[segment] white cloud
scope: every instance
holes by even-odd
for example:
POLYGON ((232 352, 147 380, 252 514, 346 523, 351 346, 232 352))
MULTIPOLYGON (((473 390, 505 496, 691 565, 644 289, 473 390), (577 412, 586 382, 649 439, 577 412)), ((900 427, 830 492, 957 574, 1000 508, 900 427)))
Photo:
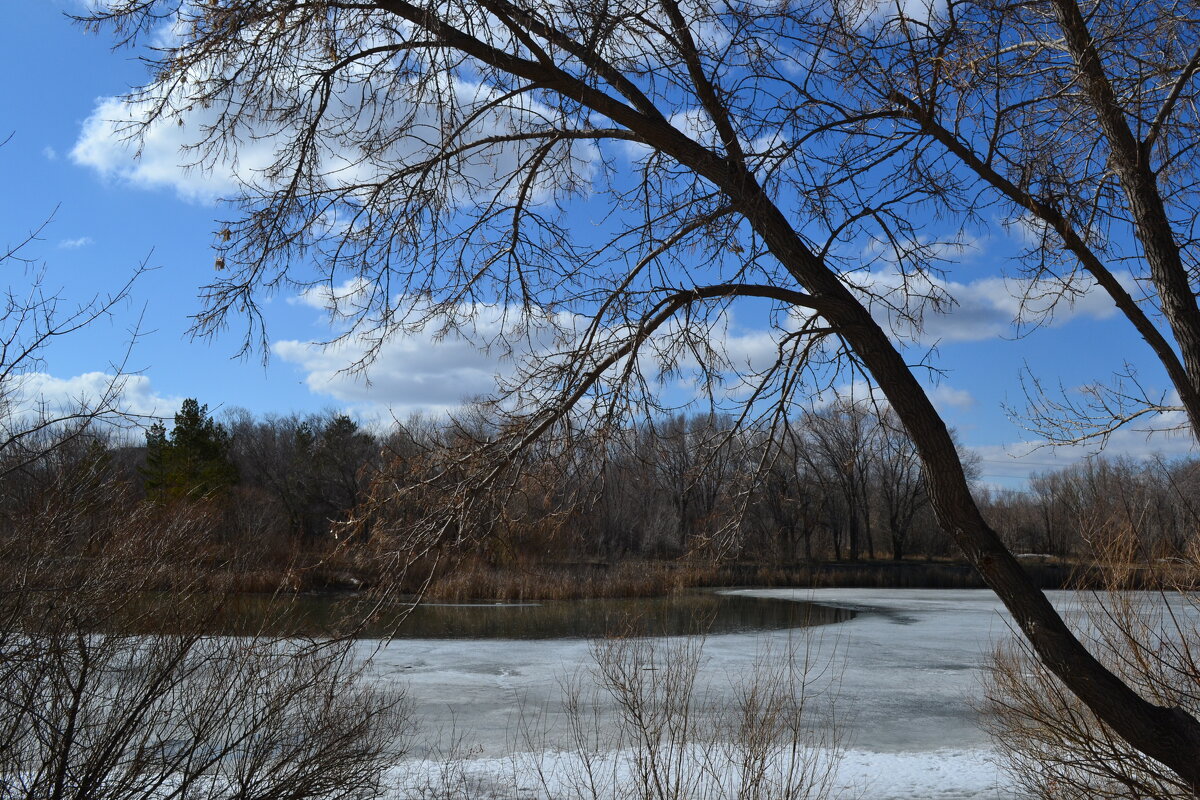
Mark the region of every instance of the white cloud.
POLYGON ((935 406, 940 410, 953 409, 964 410, 973 407, 976 403, 974 396, 967 390, 959 389, 943 384, 928 391, 928 395, 935 406))
POLYGON ((159 120, 147 128, 140 144, 130 138, 130 126, 141 122, 146 110, 145 106, 132 105, 117 97, 101 98, 93 112, 84 122, 78 139, 71 152, 73 163, 91 168, 107 179, 119 180, 144 189, 173 189, 183 200, 206 203, 231 194, 239 187, 239 177, 249 178, 270 164, 273 150, 269 143, 256 138, 238 148, 237 161, 220 163, 209 169, 189 165, 195 158, 188 155, 186 148, 196 140, 201 127, 212 122, 213 112, 200 112, 192 115, 159 120))
POLYGON ((1197 456, 1197 445, 1190 434, 1180 428, 1186 424, 1183 411, 1161 413, 1145 425, 1131 425, 1114 431, 1101 451, 1098 441, 1076 445, 1051 446, 1037 441, 1018 441, 1005 444, 970 448, 982 458, 981 470, 984 483, 1010 488, 1021 485, 1034 473, 1060 469, 1079 463, 1100 453, 1107 457, 1121 456, 1140 461, 1154 457, 1176 458, 1197 456))
MULTIPOLYGON (((812 398, 813 408, 824 408, 835 402, 865 403, 881 409, 889 408, 890 404, 883 392, 861 378, 850 382, 842 383, 821 391, 812 398)), ((943 415, 948 410, 966 410, 976 405, 976 398, 968 391, 943 384, 933 388, 926 387, 925 391, 933 404, 943 415)))
MULTIPOLYGON (((309 391, 355 406, 369 416, 385 409, 400 417, 413 412, 439 413, 457 408, 470 399, 496 393, 501 382, 513 377, 524 360, 550 357, 556 335, 548 320, 532 320, 528 331, 516 330, 520 312, 499 306, 461 306, 453 310, 454 316, 465 323, 461 329, 445 331, 435 322, 416 330, 398 331, 389 336, 366 368, 356 373, 347 369, 362 359, 374 343, 366 336, 351 335, 330 344, 283 339, 272 344, 273 354, 303 371, 309 391)), ((353 280, 331 290, 327 287, 309 290, 293 301, 330 313, 335 324, 369 288, 353 280)), ((570 318, 559 316, 554 321, 558 324, 570 324, 570 318)))
POLYGON ((18 426, 33 415, 43 412, 54 415, 95 407, 108 397, 107 405, 139 417, 157 417, 168 416, 180 407, 183 398, 160 394, 152 387, 150 378, 143 375, 129 375, 117 377, 105 372, 95 371, 65 378, 58 377, 44 372, 31 372, 20 375, 12 381, 3 419, 4 427, 18 426))
MULTIPOLYGON (((386 408, 399 416, 418 411, 438 413, 454 409, 470 398, 491 395, 523 374, 525 367, 549 364, 564 347, 562 339, 580 333, 586 319, 560 313, 552 319, 534 320, 531 329, 513 336, 514 324, 524 319, 520 310, 500 307, 463 305, 449 310, 459 321, 471 320, 462 330, 443 331, 434 323, 420 330, 396 331, 379 347, 375 359, 359 372, 349 371, 375 345, 372 339, 351 335, 327 345, 291 339, 274 342, 272 354, 299 369, 310 392, 354 406, 369 417, 386 408), (503 338, 506 347, 489 349, 486 344, 503 338)), ((680 344, 696 338, 725 363, 716 390, 718 399, 739 403, 748 397, 760 377, 778 361, 780 341, 796 323, 790 315, 779 318, 783 328, 744 326, 732 310, 726 309, 704 322, 679 316, 662 327, 639 352, 639 368, 649 379, 665 368, 665 393, 682 393, 671 401, 701 400, 707 396, 697 353, 680 344)), ((372 287, 358 278, 337 285, 314 287, 287 301, 318 310, 336 331, 345 328, 347 318, 379 298, 368 300, 372 287)), ((969 409, 976 401, 968 391, 943 384, 930 390, 931 399, 941 410, 969 409)), ((603 349, 631 332, 626 327, 612 326, 598 332, 598 349, 603 349)), ((866 386, 854 386, 838 392, 864 398, 872 394, 866 386)), ((398 297, 394 307, 405 305, 398 297)))
POLYGON ((365 302, 372 286, 365 278, 353 278, 336 286, 322 285, 312 287, 295 296, 287 298, 288 305, 302 305, 325 312, 333 319, 348 315, 358 303, 365 302))
POLYGON ((62 249, 78 249, 93 244, 94 240, 88 236, 83 236, 75 238, 62 240, 58 243, 58 247, 62 249))
POLYGON ((866 2, 843 4, 843 11, 859 24, 868 24, 873 27, 896 20, 902 16, 910 20, 925 21, 944 13, 947 6, 946 0, 866 0, 866 2))
MULTIPOLYGON (((553 363, 565 349, 564 340, 581 333, 588 320, 565 313, 529 318, 521 309, 465 304, 449 310, 463 329, 444 332, 436 323, 419 330, 397 331, 379 348, 375 360, 359 373, 346 370, 362 358, 374 342, 364 337, 349 336, 328 345, 296 340, 277 340, 272 346, 273 355, 299 368, 310 391, 343 403, 356 404, 359 412, 370 416, 385 407, 398 416, 418 411, 437 413, 457 408, 467 399, 494 394, 526 372, 553 363), (489 348, 487 344, 500 341, 502 346, 489 348)), ((729 310, 719 313, 700 333, 693 328, 697 321, 677 318, 662 327, 640 351, 639 368, 650 379, 664 366, 669 370, 668 386, 696 399, 702 393, 697 379, 700 373, 695 352, 677 344, 699 334, 732 369, 722 390, 733 399, 748 392, 748 384, 733 375, 752 375, 770 367, 778 359, 781 330, 740 326, 729 310)), ((364 300, 372 287, 356 279, 337 286, 312 288, 287 302, 323 311, 336 330, 364 300)), ((596 353, 627 337, 631 329, 615 324, 596 333, 596 353)), ((619 362, 611 372, 621 372, 619 362)))
POLYGON ((52 161, 56 160, 58 156, 57 151, 53 147, 49 146, 44 146, 41 152, 43 156, 48 160, 52 161))
MULTIPOLYGON (((186 97, 172 98, 172 104, 185 110, 162 114, 143 127, 155 107, 148 102, 129 102, 119 97, 101 98, 84 124, 70 156, 75 163, 92 169, 107 179, 122 181, 143 189, 171 189, 187 201, 207 203, 235 195, 247 185, 271 190, 267 175, 279 161, 288 163, 297 131, 281 123, 265 123, 250 116, 238 120, 237 140, 218 158, 201 161, 200 154, 219 151, 194 148, 215 130, 226 127, 229 120, 220 118, 225 104, 207 105, 186 97)), ((329 102, 331 122, 318 129, 320 160, 315 169, 330 188, 365 185, 386 176, 395 181, 396 165, 417 163, 442 152, 439 141, 446 130, 445 110, 452 104, 460 115, 474 117, 473 123, 458 134, 460 143, 542 124, 555 113, 523 95, 501 101, 498 91, 461 79, 387 87, 387 94, 367 78, 350 73, 329 102), (380 139, 396 137, 381 148, 378 141, 364 147, 367 126, 380 130, 380 139), (372 116, 380 98, 386 96, 390 116, 379 118, 372 116), (354 126, 340 120, 356 119, 354 126)), ((433 188, 439 169, 421 177, 423 192, 435 188, 452 204, 491 196, 512 198, 520 191, 520 182, 508 180, 526 164, 537 143, 510 142, 465 149, 445 171, 445 184, 433 188)), ((563 158, 542 172, 532 187, 532 200, 538 201, 565 187, 577 192, 590 183, 598 149, 581 140, 564 146, 563 158)), ((303 95, 308 89, 298 84, 293 89, 303 95)), ((236 108, 243 99, 235 96, 232 105, 236 108)))
POLYGON ((1004 227, 1012 238, 1026 248, 1039 248, 1047 244, 1047 237, 1051 236, 1052 232, 1047 224, 1029 213, 1022 213, 1010 220, 1001 220, 1000 225, 1004 227))
MULTIPOLYGON (((901 337, 927 344, 976 341, 1014 335, 1034 324, 1056 328, 1076 318, 1107 319, 1117 312, 1110 297, 1089 277, 1079 277, 1068 294, 1058 281, 987 277, 967 282, 940 279, 929 276, 904 276, 895 271, 873 272, 866 276, 851 275, 846 278, 857 284, 855 291, 871 308, 874 315, 901 337), (916 330, 904 313, 921 319, 920 330, 916 330), (930 298, 941 298, 939 303, 930 302, 930 298)), ((1126 273, 1118 277, 1127 285, 1132 279, 1126 273)))
POLYGON ((305 383, 314 394, 328 396, 349 404, 383 406, 400 415, 418 411, 437 412, 455 408, 471 397, 493 393, 504 366, 478 346, 456 336, 437 341, 428 336, 395 338, 381 349, 375 360, 363 374, 344 372, 365 350, 365 343, 352 338, 330 347, 292 340, 274 342, 273 353, 285 361, 299 366, 306 374, 305 383))

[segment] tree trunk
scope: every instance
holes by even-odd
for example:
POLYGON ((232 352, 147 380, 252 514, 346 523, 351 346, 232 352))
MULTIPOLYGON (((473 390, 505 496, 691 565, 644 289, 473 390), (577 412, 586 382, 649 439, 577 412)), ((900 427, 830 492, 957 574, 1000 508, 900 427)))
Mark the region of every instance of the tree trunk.
POLYGON ((860 557, 860 519, 852 499, 848 498, 847 502, 848 506, 847 510, 848 520, 847 528, 848 530, 848 559, 852 561, 858 561, 860 557))
POLYGON ((904 543, 905 535, 892 525, 891 534, 892 552, 894 561, 901 561, 904 557, 904 543))
POLYGON ((899 352, 866 309, 836 276, 800 239, 780 210, 771 202, 752 175, 746 174, 726 189, 745 207, 747 217, 778 259, 820 304, 820 312, 839 332, 883 392, 917 448, 924 467, 931 506, 940 524, 954 539, 966 557, 1002 601, 1041 659, 1095 714, 1135 748, 1167 765, 1200 793, 1200 722, 1181 709, 1159 707, 1145 700, 1095 659, 1073 634, 983 518, 971 494, 956 447, 945 424, 899 352))

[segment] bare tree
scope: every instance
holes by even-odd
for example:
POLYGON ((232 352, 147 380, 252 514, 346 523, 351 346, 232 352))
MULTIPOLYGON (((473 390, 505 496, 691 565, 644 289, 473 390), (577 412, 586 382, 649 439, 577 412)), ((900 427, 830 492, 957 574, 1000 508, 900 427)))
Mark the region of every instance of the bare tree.
MULTIPOLYGON (((366 360, 390 334, 432 325, 463 330, 488 308, 508 322, 493 346, 533 352, 502 400, 515 419, 414 490, 438 511, 393 533, 405 552, 451 548, 488 528, 477 523, 513 485, 531 441, 575 430, 580 415, 602 424, 656 401, 645 367, 666 374, 695 363, 713 400, 725 396, 731 372, 743 399, 740 424, 786 416, 795 398, 852 371, 870 380, 890 405, 920 454, 932 506, 941 524, 1005 603, 1041 660, 1120 736, 1200 789, 1200 724, 1188 711, 1143 696, 1099 662, 1073 635, 981 516, 950 433, 895 340, 876 318, 887 315, 895 333, 919 332, 923 314, 953 301, 935 278, 947 244, 918 224, 935 211, 977 214, 961 172, 944 167, 951 155, 1054 232, 1132 322, 1170 373, 1196 427, 1199 321, 1189 281, 1189 215, 1168 211, 1163 196, 1190 201, 1195 21, 1167 2, 1084 12, 1071 0, 1008 4, 952 2, 918 19, 876 3, 707 4, 652 0, 637 3, 365 0, 234 0, 200 4, 145 0, 110 0, 86 18, 132 42, 166 18, 172 32, 150 56, 155 78, 131 98, 138 126, 184 123, 198 132, 190 163, 207 168, 235 163, 239 141, 269 140, 273 157, 245 180, 240 215, 218 233, 220 279, 208 287, 198 332, 215 332, 237 310, 249 309, 248 347, 264 336, 254 302, 263 290, 321 285, 366 360), (1153 292, 1179 348, 1177 352, 1098 255, 1110 227, 1127 224, 1139 240, 1153 292), (748 304, 777 325, 776 357, 768 364, 746 364, 717 345, 732 303, 748 304), (592 208, 599 223, 585 236, 564 215, 570 205, 592 208), (999 135, 977 119, 975 105, 994 110, 993 91, 1002 92, 999 135), (956 128, 939 134, 939 112, 959 108, 956 128), (1114 57, 1104 59, 1088 24, 1101 26, 1114 57), (986 170, 1012 163, 1015 177, 996 179, 986 170), (981 147, 959 147, 965 129, 981 147), (1032 76, 1029 97, 1011 96, 1032 76)), ((384 481, 373 531, 396 495, 384 481)), ((1050 284, 1052 299, 1083 288, 1070 280, 1050 284)))
POLYGON ((918 515, 929 503, 919 456, 913 444, 889 413, 884 413, 876 430, 876 465, 875 474, 876 490, 886 522, 894 560, 902 560, 909 537, 918 515))
MULTIPOLYGON (((115 307, 127 301, 140 269, 114 291, 76 304, 49 284, 46 269, 30 252, 51 220, 47 220, 12 244, 5 244, 0 255, 0 273, 6 278, 6 288, 0 298, 0 479, 37 460, 66 439, 82 436, 100 422, 116 425, 126 424, 133 418, 121 401, 127 374, 128 348, 123 357, 110 365, 110 376, 92 397, 47 398, 38 389, 35 379, 43 367, 46 350, 58 340, 68 338, 109 316, 115 307)), ((136 330, 131 336, 130 347, 136 338, 136 330)))
POLYGON ((730 421, 711 416, 697 418, 678 415, 667 420, 653 431, 655 446, 650 462, 658 479, 663 484, 663 494, 676 507, 676 546, 679 552, 686 552, 690 547, 708 539, 719 524, 715 518, 731 476, 732 449, 728 429, 730 421))
MULTIPOLYGON (((1035 797, 1140 798, 1175 798, 1194 795, 1187 783, 1161 763, 1133 749, 1065 688, 1019 639, 1000 646, 993 657, 985 686, 987 721, 1002 756, 1022 787, 1035 797)), ((1105 663, 1142 692, 1162 704, 1182 708, 1194 714, 1200 711, 1200 666, 1194 644, 1200 632, 1200 613, 1193 583, 1198 565, 1194 556, 1155 566, 1150 574, 1126 566, 1136 560, 1140 543, 1120 519, 1095 520, 1091 540, 1097 543, 1097 560, 1104 565, 1102 591, 1077 595, 1073 611, 1076 623, 1082 628, 1105 663), (1147 585, 1154 591, 1130 591, 1147 585)))
MULTIPOLYGON (((1060 302, 1093 290, 1106 293, 1165 371, 1175 394, 1151 391, 1131 364, 1115 368, 1112 381, 1093 384, 1079 398, 1057 397, 1034 377, 1028 384, 1031 428, 1052 442, 1066 444, 1106 439, 1114 430, 1136 421, 1160 426, 1163 412, 1180 411, 1193 437, 1200 428, 1200 313, 1195 296, 1197 186, 1194 153, 1198 128, 1196 72, 1200 69, 1200 29, 1186 4, 1157 2, 1128 7, 1076 0, 1033 2, 948 2, 944 11, 923 15, 901 10, 883 22, 867 13, 869 2, 837 3, 839 20, 836 50, 842 69, 853 69, 859 87, 839 110, 847 120, 866 116, 894 120, 894 135, 909 136, 914 169, 896 175, 912 193, 935 193, 955 213, 970 219, 994 207, 1033 239, 1025 255, 1024 319, 1034 323, 1053 313, 1060 302)), ((876 152, 894 137, 881 136, 876 152)))
POLYGON ((833 531, 835 551, 840 553, 839 530, 844 529, 846 533, 847 557, 857 561, 864 552, 870 557, 874 549, 871 533, 870 505, 868 501, 869 485, 872 479, 874 448, 872 439, 876 438, 877 419, 864 404, 850 400, 838 401, 805 417, 806 440, 805 457, 820 481, 826 488, 827 502, 836 502, 836 510, 830 509, 830 524, 833 531))
POLYGON ((779 550, 785 561, 793 561, 802 556, 807 563, 814 560, 813 540, 821 503, 821 493, 818 480, 806 457, 806 444, 797 425, 789 424, 778 433, 783 439, 777 446, 761 441, 750 441, 744 446, 753 451, 774 453, 774 457, 759 474, 763 485, 755 490, 758 509, 769 545, 779 550), (797 549, 799 539, 803 539, 802 554, 797 549))

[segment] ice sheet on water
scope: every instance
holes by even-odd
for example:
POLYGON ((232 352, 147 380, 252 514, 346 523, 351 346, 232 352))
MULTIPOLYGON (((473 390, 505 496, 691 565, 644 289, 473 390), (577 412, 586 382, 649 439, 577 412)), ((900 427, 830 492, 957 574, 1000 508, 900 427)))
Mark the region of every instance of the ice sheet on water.
MULTIPOLYGON (((942 798, 946 800, 997 800, 1010 797, 999 769, 989 762, 990 744, 971 705, 979 695, 983 659, 999 637, 1010 635, 1002 605, 989 590, 744 589, 749 594, 851 606, 864 612, 852 621, 793 634, 785 631, 710 636, 705 644, 703 675, 708 691, 731 693, 736 677, 747 672, 764 642, 778 644, 797 634, 817 637, 821 654, 831 660, 827 681, 838 692, 837 713, 847 732, 848 751, 838 780, 860 788, 846 795, 871 800, 942 798)), ((470 766, 480 780, 493 780, 487 773, 522 748, 513 737, 520 714, 537 716, 553 736, 564 678, 587 672, 590 659, 587 643, 576 640, 488 642, 410 640, 393 642, 380 652, 374 665, 379 678, 407 684, 423 728, 465 737, 480 748, 470 766)))
MULTIPOLYGON (((781 645, 794 636, 814 636, 839 686, 839 713, 849 727, 851 747, 882 752, 920 752, 989 746, 970 703, 979 694, 980 664, 996 637, 1009 635, 996 595, 987 590, 749 590, 753 594, 853 605, 867 612, 849 622, 812 629, 806 634, 785 631, 709 636, 704 649, 704 677, 712 693, 729 693, 737 676, 745 674, 765 644, 781 645)), ((589 669, 588 643, 579 640, 491 641, 408 640, 391 642, 377 655, 374 667, 379 678, 407 684, 419 716, 435 728, 453 726, 460 732, 469 729, 489 754, 506 752, 519 700, 526 710, 553 716, 560 697, 561 680, 589 669)))

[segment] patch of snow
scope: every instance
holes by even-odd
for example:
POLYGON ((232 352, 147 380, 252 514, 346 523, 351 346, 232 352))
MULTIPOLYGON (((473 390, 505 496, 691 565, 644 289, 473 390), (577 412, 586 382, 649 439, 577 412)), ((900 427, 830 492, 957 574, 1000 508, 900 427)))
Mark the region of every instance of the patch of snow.
POLYGON ((899 753, 884 753, 858 750, 846 751, 840 765, 837 787, 845 797, 859 797, 863 800, 995 800, 1014 797, 1008 779, 992 761, 993 752, 986 748, 964 750, 942 749, 925 752, 899 753))
MULTIPOLYGON (((590 796, 593 791, 605 798, 636 796, 633 756, 626 750, 594 755, 586 768, 581 758, 569 753, 521 754, 494 758, 470 757, 453 760, 416 759, 392 770, 389 779, 397 798, 442 796, 447 786, 473 790, 473 796, 535 800, 590 796)), ((829 797, 865 800, 1009 800, 1014 797, 1003 774, 990 759, 990 751, 983 749, 963 750, 946 749, 922 753, 882 753, 860 750, 844 751, 829 789, 829 797)), ((707 783, 692 793, 704 797, 736 796, 736 790, 721 792, 718 787, 727 776, 710 769, 698 779, 707 783)), ((818 759, 829 754, 817 753, 818 759)))

